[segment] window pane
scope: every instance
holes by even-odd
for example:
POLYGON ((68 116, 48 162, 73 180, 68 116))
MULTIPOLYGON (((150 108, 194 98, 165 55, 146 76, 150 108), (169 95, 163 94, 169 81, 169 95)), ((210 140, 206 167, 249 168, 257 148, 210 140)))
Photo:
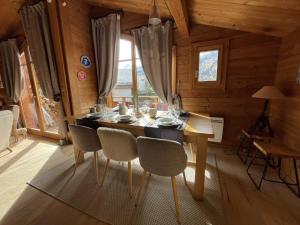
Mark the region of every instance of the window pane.
MULTIPOLYGON (((126 61, 119 62, 118 68, 118 72, 117 83, 112 92, 112 96, 115 97, 131 97, 132 95, 132 61, 130 60, 126 61)), ((120 101, 123 99, 114 99, 114 101, 120 101)))
POLYGON ((127 40, 122 39, 120 40, 119 53, 119 60, 128 60, 132 58, 131 55, 131 42, 127 40))
POLYGON ((143 70, 140 59, 137 59, 136 62, 136 67, 137 81, 138 95, 141 96, 155 96, 156 94, 152 88, 143 70))
POLYGON ((153 89, 150 84, 143 70, 140 59, 136 59, 136 63, 137 83, 137 87, 139 102, 139 106, 141 107, 145 106, 152 107, 157 107, 158 103, 160 102, 158 97, 153 89))
POLYGON ((199 67, 198 80, 199 82, 208 81, 217 81, 218 60, 218 55, 219 51, 217 50, 214 50, 210 51, 204 51, 199 53, 199 67))
POLYGON ((37 115, 36 98, 33 93, 33 87, 31 83, 27 66, 24 52, 22 52, 20 56, 21 70, 23 74, 24 80, 24 87, 21 98, 23 114, 24 116, 24 122, 26 127, 29 128, 40 129, 38 117, 37 115))

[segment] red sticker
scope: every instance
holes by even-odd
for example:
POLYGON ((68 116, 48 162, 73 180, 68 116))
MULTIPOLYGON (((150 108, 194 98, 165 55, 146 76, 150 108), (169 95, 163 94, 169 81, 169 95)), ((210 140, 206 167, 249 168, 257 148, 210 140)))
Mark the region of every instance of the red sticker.
POLYGON ((86 80, 87 75, 86 74, 84 71, 79 71, 77 74, 78 81, 79 80, 86 80))

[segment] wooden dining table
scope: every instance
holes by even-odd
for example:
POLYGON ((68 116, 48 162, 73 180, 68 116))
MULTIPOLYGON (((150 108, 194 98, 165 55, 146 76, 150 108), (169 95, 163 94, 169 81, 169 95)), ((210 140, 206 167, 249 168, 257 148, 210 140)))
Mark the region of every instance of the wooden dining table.
MULTIPOLYGON (((195 157, 194 161, 189 161, 187 166, 191 166, 195 168, 195 175, 194 182, 188 184, 193 196, 197 200, 202 200, 204 197, 204 192, 205 172, 206 164, 207 150, 208 138, 213 138, 214 136, 212 126, 211 119, 209 115, 204 113, 189 113, 189 116, 185 123, 184 130, 184 142, 189 143, 193 146, 195 153, 195 157)), ((126 130, 130 132, 135 136, 144 136, 144 127, 153 121, 155 121, 148 116, 144 115, 132 123, 119 123, 112 120, 96 120, 100 127, 101 126, 120 129, 126 130)), ((81 161, 85 160, 83 154, 80 160, 81 161)))

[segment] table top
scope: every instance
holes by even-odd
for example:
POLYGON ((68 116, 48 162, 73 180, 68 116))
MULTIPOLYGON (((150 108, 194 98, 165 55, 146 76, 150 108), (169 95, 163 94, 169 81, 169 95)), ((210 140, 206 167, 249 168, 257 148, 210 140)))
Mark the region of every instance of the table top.
MULTIPOLYGON (((190 113, 190 114, 186 122, 186 126, 184 128, 184 135, 191 136, 204 136, 208 138, 213 138, 214 136, 211 120, 211 119, 208 114, 202 113, 190 113)), ((118 123, 113 120, 97 120, 97 121, 101 126, 105 126, 110 127, 121 129, 130 129, 136 135, 142 134, 144 127, 152 123, 150 122, 155 122, 155 119, 150 118, 147 114, 145 114, 139 118, 133 123, 118 123)))
POLYGON ((280 157, 291 158, 295 158, 300 159, 300 152, 297 152, 293 150, 279 141, 274 139, 268 138, 270 139, 266 139, 263 141, 254 141, 253 144, 262 152, 266 155, 278 156, 280 157))

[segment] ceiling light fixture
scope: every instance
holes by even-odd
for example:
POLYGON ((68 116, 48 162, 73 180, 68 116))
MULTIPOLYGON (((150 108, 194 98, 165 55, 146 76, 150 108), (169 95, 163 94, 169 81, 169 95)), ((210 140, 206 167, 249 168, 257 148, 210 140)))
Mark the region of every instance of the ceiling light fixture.
POLYGON ((157 25, 161 23, 161 19, 158 14, 157 9, 156 2, 157 1, 153 0, 153 5, 152 5, 149 17, 149 22, 148 20, 149 25, 157 25))
MULTIPOLYGON (((62 0, 61 5, 64 7, 68 6, 67 5, 67 0, 62 0)), ((52 0, 47 0, 47 1, 49 4, 52 3, 52 0)))

